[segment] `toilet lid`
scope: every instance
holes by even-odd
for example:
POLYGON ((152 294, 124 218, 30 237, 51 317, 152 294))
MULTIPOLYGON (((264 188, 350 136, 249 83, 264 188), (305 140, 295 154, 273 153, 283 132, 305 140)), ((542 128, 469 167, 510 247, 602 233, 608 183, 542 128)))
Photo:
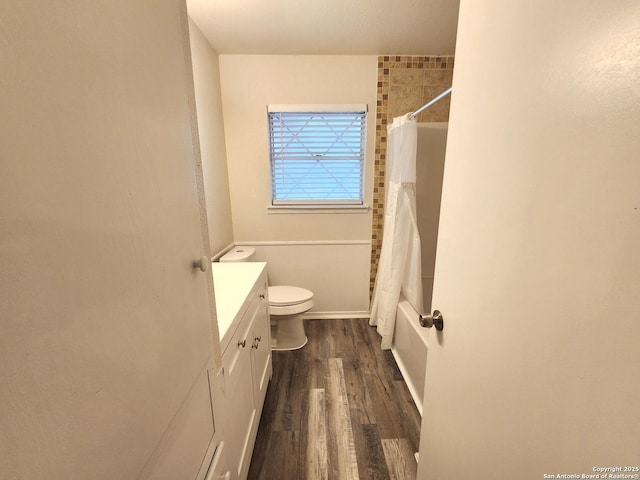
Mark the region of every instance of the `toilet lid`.
POLYGON ((279 306, 296 304, 305 302, 313 298, 313 292, 303 288, 291 286, 269 286, 268 289, 269 301, 270 305, 279 306))

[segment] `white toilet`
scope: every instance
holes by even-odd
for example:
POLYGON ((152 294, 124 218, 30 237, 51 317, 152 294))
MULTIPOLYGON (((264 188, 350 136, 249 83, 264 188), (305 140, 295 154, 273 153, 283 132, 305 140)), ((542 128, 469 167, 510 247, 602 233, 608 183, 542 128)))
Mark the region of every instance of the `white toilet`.
MULTIPOLYGON (((298 350, 307 344, 307 340, 301 315, 314 307, 313 292, 303 288, 291 286, 269 286, 268 291, 271 326, 272 350, 298 350)), ((219 262, 241 262, 252 261, 255 251, 254 247, 235 247, 220 258, 219 262)))

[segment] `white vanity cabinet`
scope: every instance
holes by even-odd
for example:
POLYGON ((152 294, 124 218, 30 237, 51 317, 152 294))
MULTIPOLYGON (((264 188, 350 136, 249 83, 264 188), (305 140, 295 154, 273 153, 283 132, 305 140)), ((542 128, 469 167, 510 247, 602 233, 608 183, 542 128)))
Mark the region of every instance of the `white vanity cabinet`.
POLYGON ((225 395, 226 439, 227 457, 231 467, 232 478, 244 479, 247 475, 268 384, 272 374, 270 328, 268 310, 268 298, 266 264, 261 262, 244 262, 240 263, 214 263, 212 267, 221 342, 225 395))

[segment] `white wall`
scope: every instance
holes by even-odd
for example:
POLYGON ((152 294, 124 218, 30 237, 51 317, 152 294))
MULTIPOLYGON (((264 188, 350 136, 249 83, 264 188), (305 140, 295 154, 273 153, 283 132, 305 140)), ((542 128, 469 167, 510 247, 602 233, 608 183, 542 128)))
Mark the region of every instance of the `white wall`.
POLYGON ((370 254, 370 242, 329 242, 277 242, 255 245, 257 259, 268 262, 269 266, 269 284, 274 285, 288 284, 310 289, 314 294, 315 307, 306 317, 326 318, 330 316, 347 317, 368 315, 368 290, 370 254))
POLYGON ((222 107, 218 56, 194 22, 189 19, 189 28, 199 137, 203 172, 211 254, 216 255, 233 242, 231 211, 222 107))
POLYGON ((314 104, 363 103, 368 105, 365 177, 365 203, 371 205, 375 132, 377 56, 294 56, 220 55, 220 69, 234 235, 235 243, 258 246, 259 260, 271 260, 269 267, 271 277, 279 282, 311 288, 316 294, 316 311, 368 311, 368 276, 370 261, 371 211, 311 213, 268 211, 271 202, 269 167, 268 132, 266 109, 268 104, 314 104))

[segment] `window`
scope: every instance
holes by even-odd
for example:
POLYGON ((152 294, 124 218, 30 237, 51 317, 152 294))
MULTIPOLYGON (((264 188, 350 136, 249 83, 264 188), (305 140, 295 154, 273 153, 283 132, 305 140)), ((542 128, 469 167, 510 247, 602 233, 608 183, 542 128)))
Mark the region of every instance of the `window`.
POLYGON ((268 106, 272 194, 272 205, 363 205, 363 183, 366 105, 346 106, 268 106))

